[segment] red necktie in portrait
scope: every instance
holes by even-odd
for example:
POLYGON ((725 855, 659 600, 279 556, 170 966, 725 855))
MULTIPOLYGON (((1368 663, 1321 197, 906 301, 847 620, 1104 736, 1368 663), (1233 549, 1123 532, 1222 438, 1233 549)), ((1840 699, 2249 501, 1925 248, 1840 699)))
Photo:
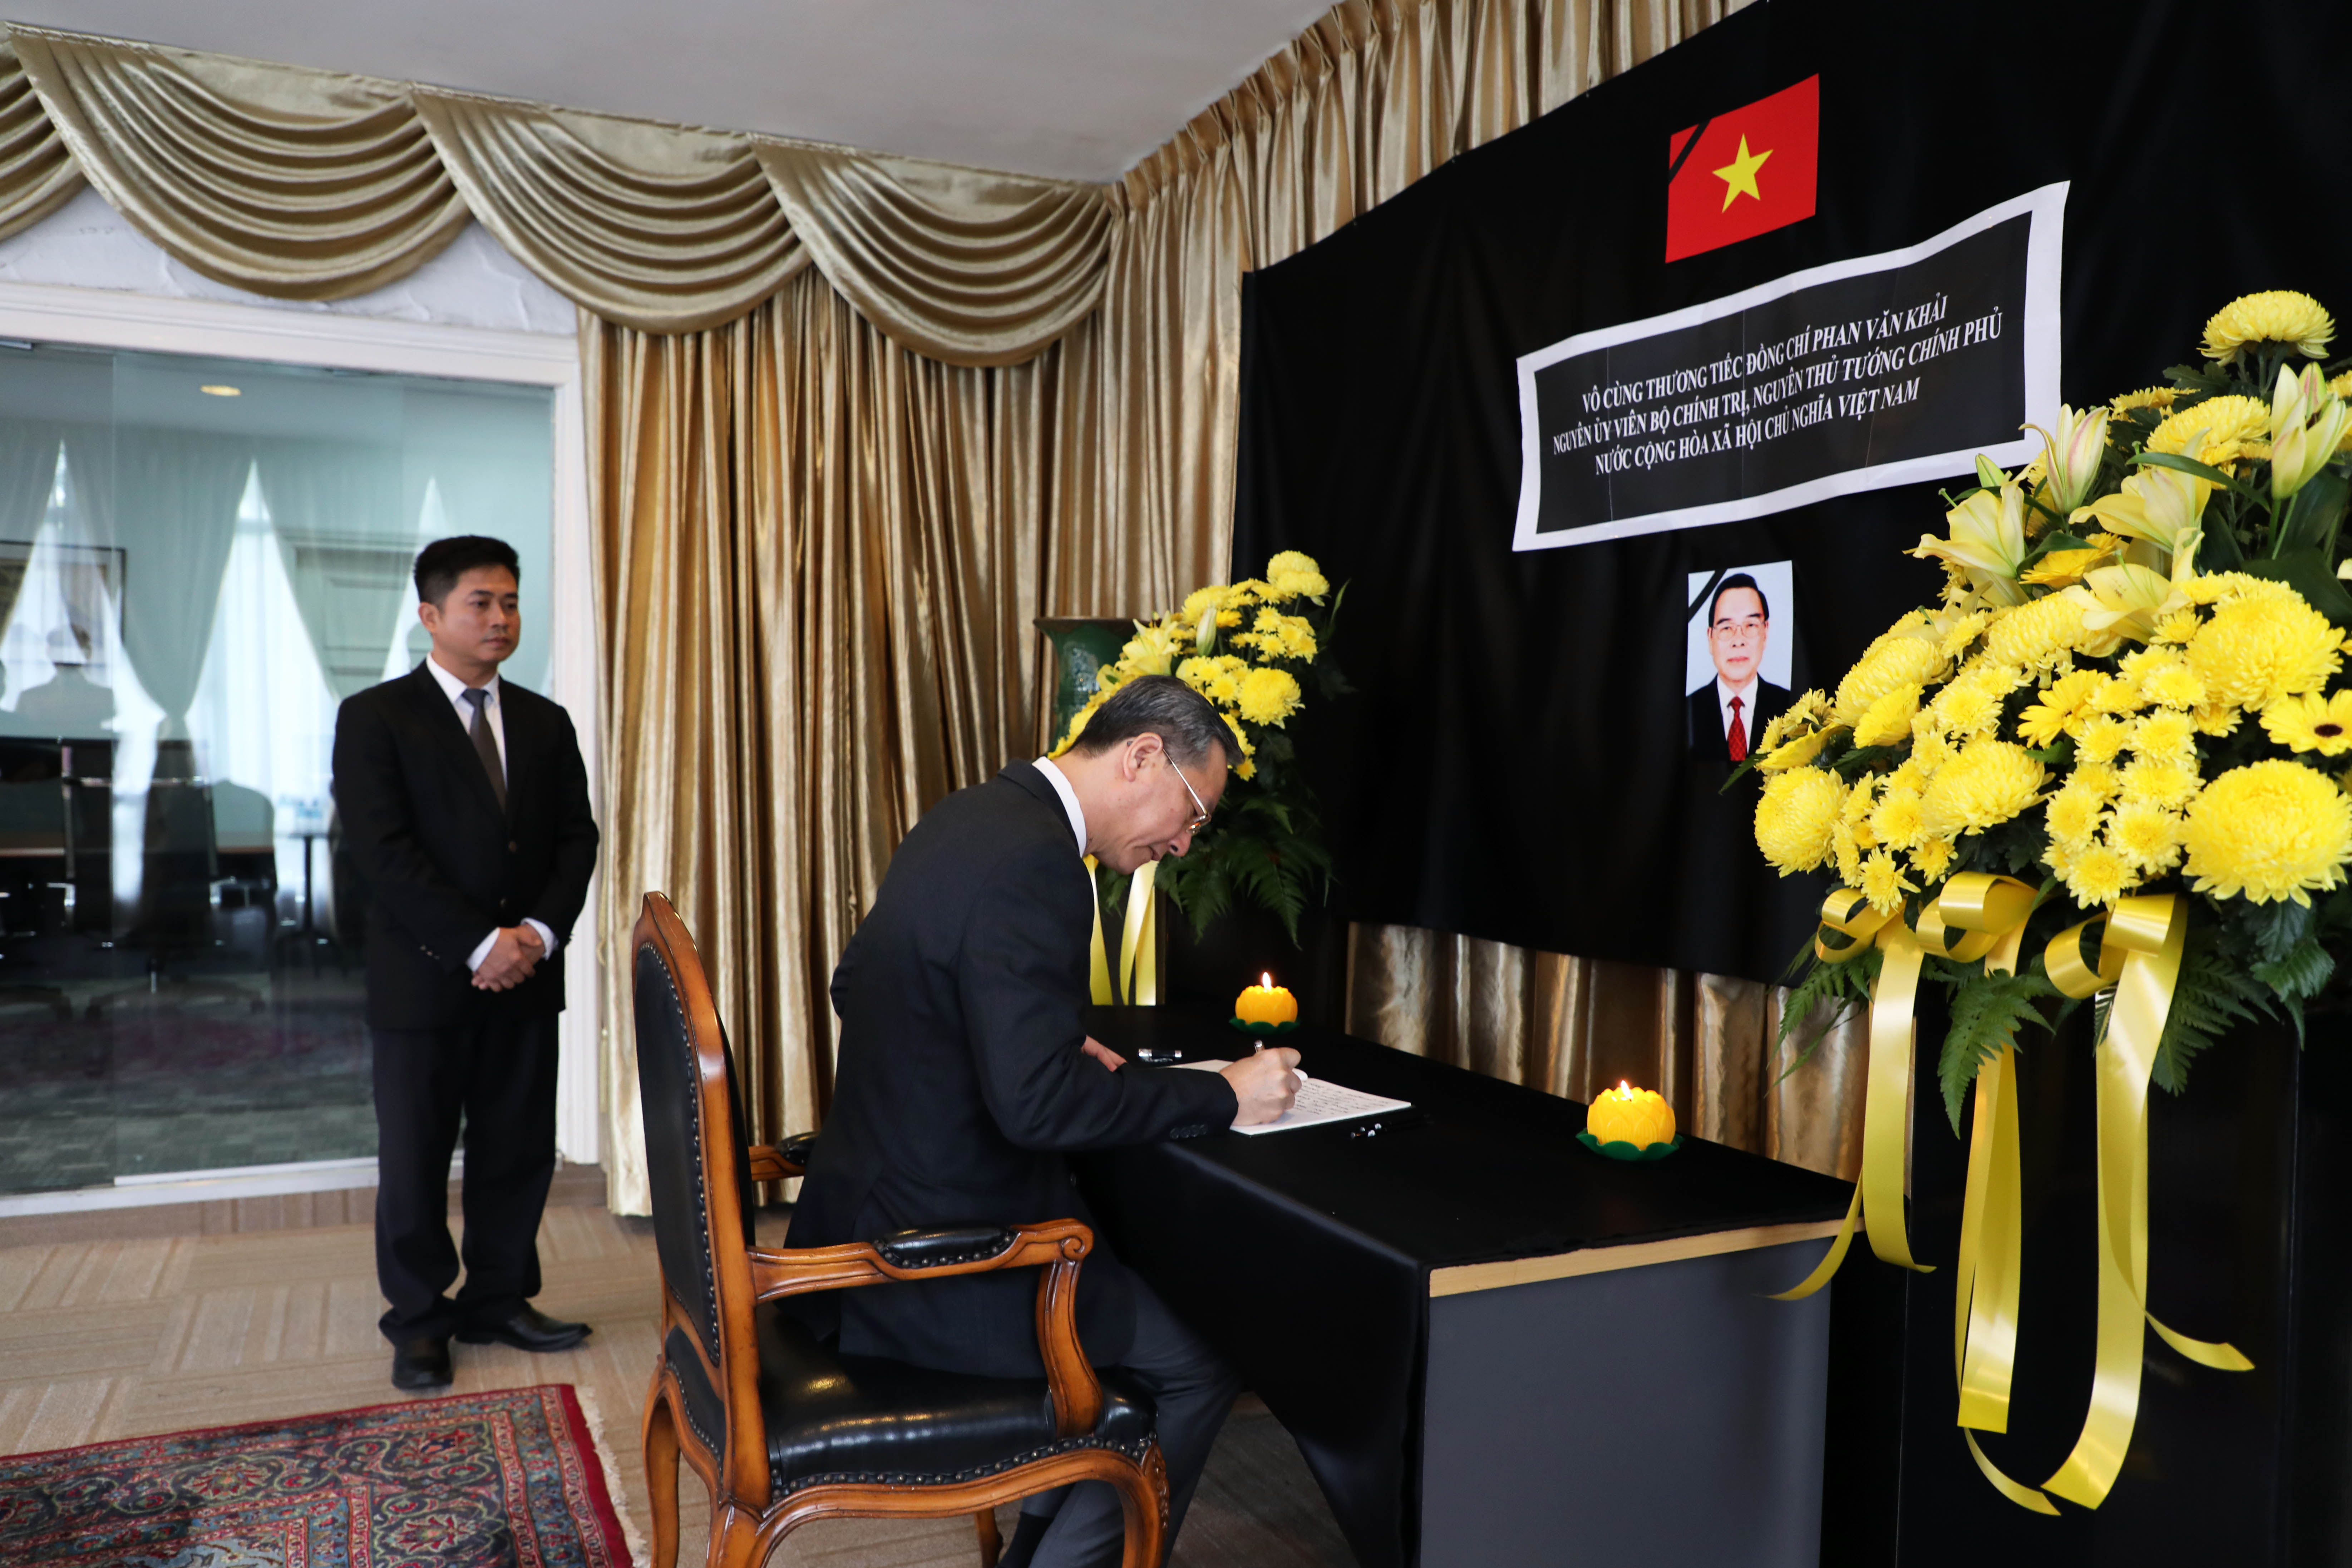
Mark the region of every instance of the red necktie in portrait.
POLYGON ((1742 699, 1735 696, 1729 701, 1730 721, 1727 731, 1728 759, 1735 763, 1746 760, 1748 746, 1742 712, 1742 699))

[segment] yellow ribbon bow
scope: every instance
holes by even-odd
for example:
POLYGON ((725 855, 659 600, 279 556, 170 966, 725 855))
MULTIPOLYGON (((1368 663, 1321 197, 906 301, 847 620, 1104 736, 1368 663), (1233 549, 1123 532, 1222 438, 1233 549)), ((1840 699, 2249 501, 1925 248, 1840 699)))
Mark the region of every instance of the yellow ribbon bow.
MULTIPOLYGON (((1132 1005, 1153 1005, 1157 1001, 1156 861, 1148 861, 1132 873, 1125 914, 1118 990, 1132 1005)), ((1098 886, 1094 878, 1098 860, 1087 855, 1084 859, 1095 904, 1090 952, 1090 993, 1094 1004, 1108 1005, 1116 1003, 1106 951, 1098 886)))
POLYGON ((2144 1355, 2143 1321, 2184 1357, 2214 1370, 2249 1371, 2253 1364, 2230 1344, 2180 1335, 2147 1311, 2147 1089, 2179 977, 2187 931, 2187 901, 2178 894, 2120 899, 2107 914, 2073 926, 2048 944, 2044 962, 2051 979, 2067 995, 2084 1000, 2113 984, 2116 993, 2096 1053, 2098 1195, 2098 1311, 2095 1368, 2088 1413, 2074 1448, 2044 1488, 2086 1508, 2098 1508, 2115 1482, 2136 1424, 2144 1355), (2084 957, 2083 942, 2093 926, 2102 926, 2095 963, 2084 957))

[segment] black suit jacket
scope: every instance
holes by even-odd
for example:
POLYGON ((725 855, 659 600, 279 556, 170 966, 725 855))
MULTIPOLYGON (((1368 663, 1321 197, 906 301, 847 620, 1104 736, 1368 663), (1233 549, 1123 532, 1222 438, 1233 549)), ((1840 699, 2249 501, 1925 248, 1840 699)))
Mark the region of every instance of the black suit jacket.
POLYGON ((550 1016, 563 1008, 563 958, 584 899, 599 841, 576 735, 563 708, 509 681, 499 686, 508 799, 503 812, 465 725, 433 676, 421 666, 409 674, 355 694, 340 708, 333 747, 333 788, 343 846, 368 900, 366 962, 369 1024, 383 1029, 425 1029, 479 1019, 550 1016), (559 951, 522 984, 502 994, 474 989, 466 960, 487 934, 527 918, 539 919, 559 938, 559 951))
MULTIPOLYGON (((897 1229, 967 1221, 1014 1224, 1088 1217, 1066 1166, 1066 1153, 1225 1129, 1238 1110, 1233 1089, 1215 1073, 1129 1065, 1113 1073, 1082 1052, 1094 892, 1062 804, 1035 765, 1017 761, 989 783, 954 794, 927 814, 898 847, 876 903, 848 944, 831 987, 841 1026, 835 1092, 789 1229, 794 1247, 869 1239, 897 1229)), ((807 1314, 821 1332, 837 1306, 843 1351, 1003 1377, 1041 1374, 1034 1322, 1034 1270, 838 1292, 807 1314)), ((1108 1365, 1124 1353, 1133 1329, 1129 1277, 1099 1238, 1080 1276, 1079 1330, 1091 1361, 1108 1365)))
MULTIPOLYGON (((1691 751, 1728 763, 1727 735, 1717 695, 1717 682, 1712 677, 1706 685, 1687 696, 1686 736, 1691 751)), ((1790 708, 1790 692, 1758 677, 1752 713, 1743 712, 1751 754, 1768 724, 1790 708)))

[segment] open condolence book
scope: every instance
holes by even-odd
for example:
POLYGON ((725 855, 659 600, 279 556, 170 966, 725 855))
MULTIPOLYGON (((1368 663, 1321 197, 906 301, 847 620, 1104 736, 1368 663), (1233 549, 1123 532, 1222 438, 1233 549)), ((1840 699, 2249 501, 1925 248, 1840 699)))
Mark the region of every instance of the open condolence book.
MULTIPOLYGON (((1410 1101, 1385 1098, 1313 1079, 1300 1070, 1301 1087, 1289 1111, 1275 1122, 1233 1128, 1234 1132, 1252 1136, 1409 1109, 1410 1101)), ((1181 1063, 1184 1068, 1220 1072, 1228 1063, 1223 1060, 1209 1059, 1181 1063)))

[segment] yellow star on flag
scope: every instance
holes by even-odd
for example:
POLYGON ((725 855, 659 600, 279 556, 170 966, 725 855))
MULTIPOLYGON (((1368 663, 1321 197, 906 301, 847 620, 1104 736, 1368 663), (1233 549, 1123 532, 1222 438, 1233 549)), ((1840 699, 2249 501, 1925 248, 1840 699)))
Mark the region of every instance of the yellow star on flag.
POLYGON ((1772 155, 1771 149, 1751 155, 1744 134, 1740 139, 1738 155, 1731 164, 1714 170, 1715 175, 1727 183, 1722 209, 1727 211, 1734 200, 1743 194, 1754 199, 1761 199, 1756 178, 1757 173, 1772 155))

